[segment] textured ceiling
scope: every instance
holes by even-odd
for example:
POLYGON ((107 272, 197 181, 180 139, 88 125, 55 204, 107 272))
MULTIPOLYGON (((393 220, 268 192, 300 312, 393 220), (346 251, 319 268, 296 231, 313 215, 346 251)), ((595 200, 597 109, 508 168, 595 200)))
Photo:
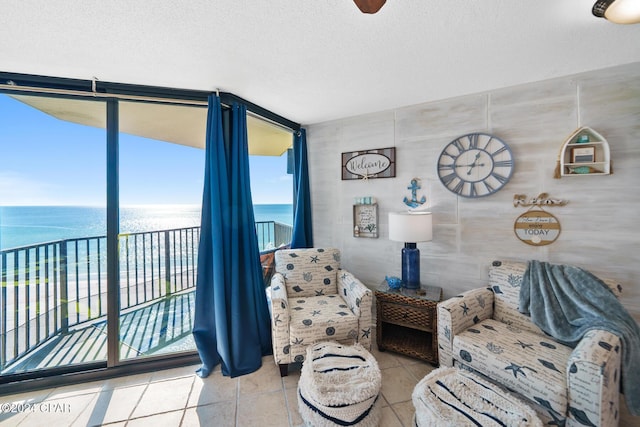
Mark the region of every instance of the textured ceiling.
POLYGON ((0 71, 24 73, 170 87, 231 92, 297 122, 309 124, 583 72, 589 70, 640 61, 640 25, 618 25, 591 16, 592 0, 389 0, 377 15, 363 15, 350 0, 135 0, 68 0, 63 2, 46 0, 1 1, 0 28, 0 71))

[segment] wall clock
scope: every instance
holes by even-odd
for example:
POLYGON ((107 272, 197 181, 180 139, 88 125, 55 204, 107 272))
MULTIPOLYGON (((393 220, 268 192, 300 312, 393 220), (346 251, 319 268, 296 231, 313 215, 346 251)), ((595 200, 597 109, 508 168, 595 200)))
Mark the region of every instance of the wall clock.
POLYGON ((504 187, 511 177, 514 169, 514 160, 513 155, 508 145, 496 136, 484 133, 471 133, 459 137, 450 142, 443 150, 438 159, 438 175, 440 180, 447 189, 460 196, 470 198, 484 197, 492 194, 504 187))

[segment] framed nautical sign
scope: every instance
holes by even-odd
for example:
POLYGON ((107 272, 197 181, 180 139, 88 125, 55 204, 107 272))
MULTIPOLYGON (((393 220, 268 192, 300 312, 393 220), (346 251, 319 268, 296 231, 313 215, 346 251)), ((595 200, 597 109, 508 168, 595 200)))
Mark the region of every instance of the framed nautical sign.
POLYGON ((395 147, 349 152, 342 153, 341 159, 342 163, 342 180, 350 180, 361 179, 365 180, 377 178, 387 178, 396 176, 396 168, 395 147))
POLYGON ((518 217, 515 222, 514 229, 516 236, 522 241, 527 244, 535 246, 543 246, 553 243, 559 236, 561 229, 558 219, 553 215, 541 209, 531 209, 518 217))

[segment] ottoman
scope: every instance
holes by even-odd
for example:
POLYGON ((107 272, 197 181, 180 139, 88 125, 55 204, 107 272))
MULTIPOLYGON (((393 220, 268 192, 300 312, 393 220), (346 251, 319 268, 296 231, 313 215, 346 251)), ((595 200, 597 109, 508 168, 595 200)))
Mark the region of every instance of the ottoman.
POLYGON ((298 400, 299 412, 307 426, 377 426, 380 419, 380 400, 378 396, 381 385, 381 374, 377 363, 373 356, 359 344, 343 345, 336 342, 320 342, 308 347, 301 371, 298 387, 298 400))
POLYGON ((532 408, 522 401, 503 389, 468 371, 455 368, 441 368, 435 370, 423 378, 415 387, 411 398, 415 408, 415 425, 419 427, 452 426, 476 426, 480 425, 484 427, 501 426, 542 427, 542 423, 532 408))

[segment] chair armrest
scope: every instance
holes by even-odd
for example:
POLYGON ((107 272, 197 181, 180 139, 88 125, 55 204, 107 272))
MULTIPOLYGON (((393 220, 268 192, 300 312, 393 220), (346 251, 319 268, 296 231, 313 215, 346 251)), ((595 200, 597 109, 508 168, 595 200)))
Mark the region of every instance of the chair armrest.
POLYGON ((481 321, 492 317, 493 313, 493 309, 494 293, 488 288, 478 288, 467 291, 460 295, 451 298, 437 304, 437 318, 439 361, 441 366, 453 366, 453 342, 455 335, 459 334, 471 326, 481 321))
POLYGON ((618 425, 621 361, 621 342, 619 337, 607 331, 599 330, 591 330, 585 334, 583 338, 574 349, 567 362, 568 414, 571 419, 579 421, 590 420, 594 425, 609 426, 618 425))
POLYGON ((288 356, 289 352, 288 349, 290 341, 289 321, 290 323, 289 307, 284 276, 280 273, 274 273, 271 280, 271 309, 272 315, 271 319, 272 329, 272 341, 274 356, 276 363, 281 364, 289 363, 288 356))
POLYGON ((372 310, 373 296, 372 291, 368 288, 358 279, 352 274, 346 270, 340 269, 337 275, 337 289, 338 293, 345 301, 351 310, 359 320, 358 342, 364 347, 370 349, 371 341, 372 310))

